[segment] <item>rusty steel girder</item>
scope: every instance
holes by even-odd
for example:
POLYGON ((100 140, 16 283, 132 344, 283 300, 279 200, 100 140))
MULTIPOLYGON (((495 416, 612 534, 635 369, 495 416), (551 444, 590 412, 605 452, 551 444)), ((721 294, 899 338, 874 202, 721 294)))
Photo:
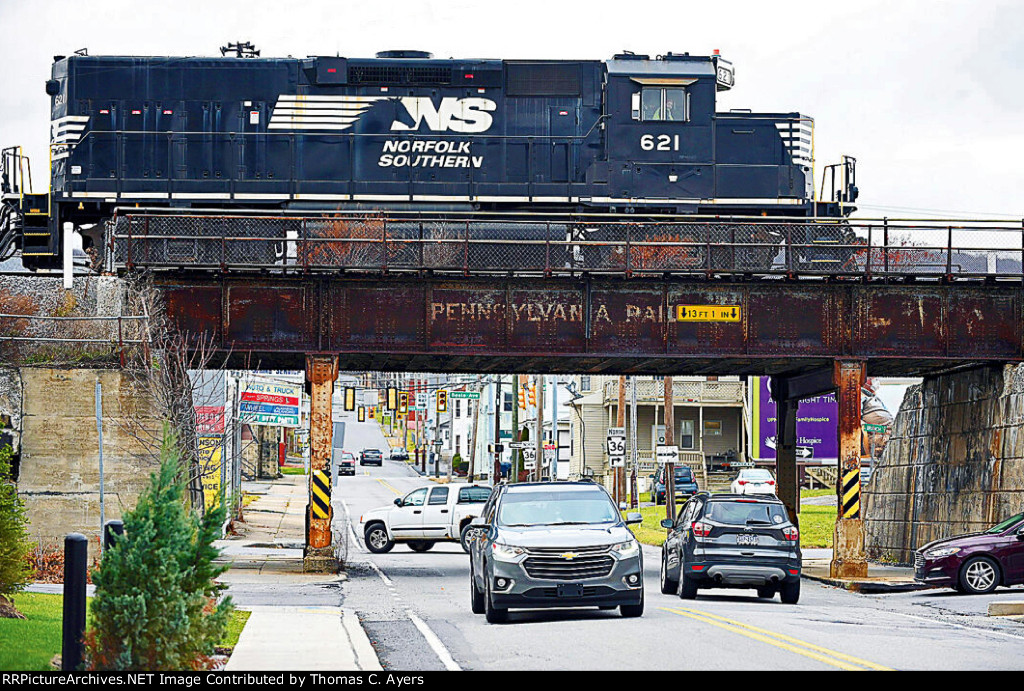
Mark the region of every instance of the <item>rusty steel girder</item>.
POLYGON ((311 385, 310 400, 310 470, 308 482, 309 502, 307 506, 308 522, 305 562, 305 571, 329 570, 319 562, 330 562, 332 558, 331 508, 330 465, 333 432, 332 409, 333 385, 338 375, 338 361, 336 356, 326 355, 309 355, 306 362, 307 378, 311 385))
POLYGON ((206 336, 239 367, 303 367, 307 352, 339 354, 342 369, 535 372, 586 372, 646 374, 778 374, 831 366, 836 359, 864 360, 873 375, 927 374, 970 363, 1022 361, 1022 289, 1019 285, 786 282, 714 283, 662 279, 472 278, 349 277, 343 275, 324 279, 159 277, 169 315, 182 331, 206 336), (676 308, 687 305, 736 307, 734 320, 678 321, 676 308))

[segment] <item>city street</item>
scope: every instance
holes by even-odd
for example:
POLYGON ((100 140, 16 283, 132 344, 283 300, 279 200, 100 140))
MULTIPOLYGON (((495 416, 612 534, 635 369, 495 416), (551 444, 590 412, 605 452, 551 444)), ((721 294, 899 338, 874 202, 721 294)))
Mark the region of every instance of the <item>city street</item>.
POLYGON ((646 612, 641 619, 623 619, 617 611, 577 610, 513 611, 508 624, 490 625, 469 610, 469 558, 456 543, 439 543, 427 553, 415 553, 402 544, 385 554, 369 554, 359 536, 359 515, 429 482, 402 463, 385 461, 383 468, 358 468, 356 477, 343 477, 334 495, 335 532, 348 531, 348 579, 341 588, 344 608, 356 611, 385 668, 462 669, 987 669, 1023 668, 1024 625, 1017 621, 994 620, 985 616, 989 600, 1022 598, 1021 588, 1000 589, 990 596, 964 597, 945 590, 869 596, 856 594, 804 579, 801 602, 794 606, 758 599, 753 590, 703 591, 694 602, 660 594, 658 587, 659 550, 645 546, 646 612))

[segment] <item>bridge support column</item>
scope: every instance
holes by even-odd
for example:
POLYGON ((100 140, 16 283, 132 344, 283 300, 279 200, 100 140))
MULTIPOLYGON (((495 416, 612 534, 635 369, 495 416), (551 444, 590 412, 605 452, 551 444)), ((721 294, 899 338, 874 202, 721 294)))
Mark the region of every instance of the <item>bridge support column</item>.
POLYGON ((772 397, 776 402, 777 421, 776 426, 776 469, 778 497, 783 502, 794 525, 799 526, 799 510, 800 506, 799 481, 796 459, 796 422, 799 399, 790 398, 790 382, 785 378, 773 376, 771 381, 772 385, 772 397))
POLYGON ((333 387, 338 375, 338 360, 336 356, 311 355, 306 358, 306 373, 310 388, 310 450, 309 501, 306 514, 306 543, 304 553, 303 570, 307 572, 336 572, 339 565, 333 548, 331 526, 333 515, 331 504, 331 477, 328 471, 332 450, 332 438, 333 430, 332 407, 333 387))
POLYGON ((836 361, 834 369, 834 382, 837 389, 838 413, 838 513, 835 529, 833 559, 830 570, 832 578, 862 578, 867 576, 867 564, 864 548, 864 531, 860 508, 860 463, 861 441, 861 388, 865 380, 865 364, 860 361, 836 361))

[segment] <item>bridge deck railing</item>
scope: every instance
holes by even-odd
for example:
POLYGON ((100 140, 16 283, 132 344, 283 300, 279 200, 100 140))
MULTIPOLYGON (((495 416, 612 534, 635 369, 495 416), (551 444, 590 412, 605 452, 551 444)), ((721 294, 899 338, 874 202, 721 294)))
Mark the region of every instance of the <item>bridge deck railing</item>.
POLYGON ((1024 262, 1024 221, 845 219, 709 218, 615 220, 547 217, 448 219, 367 215, 312 216, 184 214, 130 211, 117 216, 107 228, 107 265, 110 270, 145 268, 157 270, 270 271, 276 273, 339 272, 434 272, 460 274, 525 273, 548 275, 609 274, 627 275, 668 274, 710 278, 725 275, 769 277, 820 276, 1022 279, 1024 262))

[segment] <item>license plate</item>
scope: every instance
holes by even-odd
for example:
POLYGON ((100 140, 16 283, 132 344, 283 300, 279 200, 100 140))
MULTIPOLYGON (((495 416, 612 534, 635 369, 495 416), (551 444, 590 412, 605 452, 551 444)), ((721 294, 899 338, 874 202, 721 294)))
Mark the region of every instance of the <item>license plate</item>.
POLYGON ((758 545, 758 539, 756 535, 742 534, 737 536, 737 545, 758 545))
POLYGON ((557 584, 557 597, 583 597, 583 588, 582 584, 557 584))

